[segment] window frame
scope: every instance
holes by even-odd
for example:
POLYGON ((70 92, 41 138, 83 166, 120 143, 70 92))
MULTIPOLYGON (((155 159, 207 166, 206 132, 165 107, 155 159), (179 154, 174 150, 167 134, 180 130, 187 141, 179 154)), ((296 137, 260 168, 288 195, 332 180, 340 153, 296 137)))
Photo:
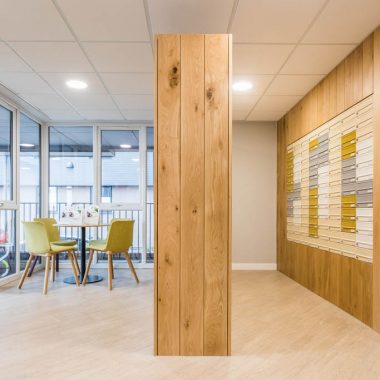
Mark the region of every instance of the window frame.
POLYGON ((100 210, 137 210, 144 211, 144 197, 146 181, 146 126, 134 125, 127 126, 97 126, 97 152, 96 156, 99 161, 96 165, 97 171, 95 177, 97 181, 96 184, 96 200, 100 210), (135 203, 131 202, 102 203, 101 200, 102 176, 102 142, 101 137, 102 131, 139 131, 139 159, 140 165, 139 188, 139 197, 140 201, 135 203))

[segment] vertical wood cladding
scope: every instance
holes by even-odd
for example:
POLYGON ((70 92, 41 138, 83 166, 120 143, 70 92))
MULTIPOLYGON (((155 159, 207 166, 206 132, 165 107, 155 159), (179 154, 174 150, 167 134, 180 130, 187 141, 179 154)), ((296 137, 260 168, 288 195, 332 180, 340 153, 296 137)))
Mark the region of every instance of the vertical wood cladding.
POLYGON ((230 265, 231 214, 230 210, 231 192, 230 182, 231 118, 230 111, 231 37, 227 35, 157 35, 156 42, 155 179, 156 264, 155 269, 155 351, 157 355, 228 355, 230 344, 230 265))
MULTIPOLYGON (((380 143, 379 132, 380 125, 376 110, 380 114, 377 100, 380 96, 380 33, 376 30, 375 35, 371 35, 334 69, 278 122, 278 126, 277 221, 277 263, 280 271, 354 316, 370 326, 377 320, 377 327, 380 331, 380 292, 372 285, 380 282, 380 269, 379 245, 378 234, 374 234, 373 264, 315 247, 308 246, 286 239, 288 207, 286 192, 289 181, 286 164, 287 146, 298 140, 359 102, 374 93, 374 180, 374 214, 373 219, 375 232, 379 223, 380 213, 375 213, 379 207, 378 172, 380 143), (376 64, 376 51, 378 59, 376 64), (379 79, 374 81, 374 77, 379 79)), ((352 204, 353 198, 346 199, 344 194, 339 201, 343 206, 337 208, 339 214, 343 212, 344 220, 338 227, 342 230, 347 231, 357 227, 356 215, 352 215, 352 211, 343 205, 350 200, 352 204)), ((345 136, 337 140, 347 165, 350 157, 357 148, 348 143, 352 136, 345 136)), ((322 229, 310 220, 313 215, 308 215, 309 225, 307 232, 309 236, 321 234, 322 229)), ((315 192, 320 191, 310 189, 307 195, 312 203, 318 202, 315 192)))

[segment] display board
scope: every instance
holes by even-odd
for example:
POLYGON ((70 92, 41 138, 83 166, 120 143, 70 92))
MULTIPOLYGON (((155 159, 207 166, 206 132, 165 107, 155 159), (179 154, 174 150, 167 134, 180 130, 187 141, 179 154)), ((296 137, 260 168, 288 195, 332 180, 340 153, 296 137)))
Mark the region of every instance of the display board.
POLYGON ((287 239, 302 244, 372 262, 373 250, 373 98, 370 96, 360 102, 287 147, 287 239))

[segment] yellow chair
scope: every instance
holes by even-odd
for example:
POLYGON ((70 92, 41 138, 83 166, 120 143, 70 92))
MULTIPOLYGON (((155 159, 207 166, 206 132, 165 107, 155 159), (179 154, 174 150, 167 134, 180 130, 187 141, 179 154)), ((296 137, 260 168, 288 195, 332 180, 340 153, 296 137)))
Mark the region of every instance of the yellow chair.
MULTIPOLYGON (((47 232, 49 241, 53 250, 57 245, 59 249, 61 246, 68 247, 76 248, 77 240, 61 240, 59 230, 60 229, 56 226, 57 222, 55 218, 34 218, 33 220, 36 222, 40 222, 44 224, 47 232)), ((73 256, 77 271, 80 272, 78 261, 74 250, 73 256)))
POLYGON ((112 290, 113 264, 112 255, 116 253, 123 253, 126 258, 130 269, 134 276, 137 283, 139 282, 136 272, 129 254, 129 249, 132 245, 133 241, 133 231, 134 221, 125 219, 113 219, 106 240, 94 240, 90 242, 88 247, 90 251, 89 261, 86 270, 82 283, 85 286, 92 261, 93 256, 95 251, 105 252, 107 254, 108 262, 108 279, 109 289, 112 290))
POLYGON ((38 256, 46 257, 45 272, 43 294, 47 294, 50 262, 50 258, 52 258, 51 279, 55 281, 55 258, 58 253, 67 251, 70 259, 76 283, 79 287, 78 273, 74 264, 73 255, 74 248, 69 246, 52 246, 49 241, 47 231, 44 224, 41 222, 23 222, 24 231, 27 249, 28 249, 30 256, 22 276, 19 283, 18 288, 21 289, 31 263, 33 257, 38 256))

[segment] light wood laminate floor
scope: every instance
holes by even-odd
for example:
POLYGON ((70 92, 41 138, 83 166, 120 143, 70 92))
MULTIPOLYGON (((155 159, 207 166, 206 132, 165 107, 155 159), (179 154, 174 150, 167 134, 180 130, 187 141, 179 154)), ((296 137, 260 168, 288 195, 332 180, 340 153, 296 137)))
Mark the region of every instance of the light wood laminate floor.
POLYGON ((48 296, 41 295, 43 279, 41 272, 26 280, 23 289, 19 291, 14 282, 0 288, 0 379, 163 379, 167 380, 184 379, 198 380, 213 379, 380 379, 380 335, 345 313, 281 274, 267 271, 233 272, 232 297, 232 357, 153 357, 153 272, 149 270, 138 270, 141 283, 137 286, 128 270, 115 270, 114 291, 108 291, 106 281, 79 288, 62 283, 62 278, 69 272, 60 272, 54 285, 50 284, 48 296))

